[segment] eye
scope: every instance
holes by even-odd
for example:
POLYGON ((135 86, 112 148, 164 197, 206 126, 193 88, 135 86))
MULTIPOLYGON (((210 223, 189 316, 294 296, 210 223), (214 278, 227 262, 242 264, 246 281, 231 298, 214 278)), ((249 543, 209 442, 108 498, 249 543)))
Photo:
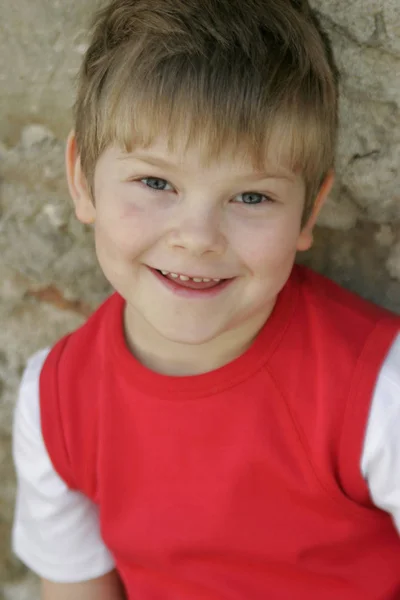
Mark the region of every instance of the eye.
POLYGON ((260 193, 256 192, 246 192, 236 196, 235 199, 236 202, 246 204, 252 205, 264 203, 271 203, 274 201, 270 197, 260 193))
POLYGON ((160 191, 168 191, 173 189, 172 187, 165 179, 153 177, 147 177, 140 180, 142 183, 153 190, 160 191))

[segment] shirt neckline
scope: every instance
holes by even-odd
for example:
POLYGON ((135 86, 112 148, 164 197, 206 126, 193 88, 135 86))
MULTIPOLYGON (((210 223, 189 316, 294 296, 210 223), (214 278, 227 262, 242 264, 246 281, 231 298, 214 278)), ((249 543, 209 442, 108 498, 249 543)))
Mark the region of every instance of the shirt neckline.
POLYGON ((114 371, 123 377, 133 389, 139 389, 149 394, 177 400, 190 399, 216 394, 232 387, 251 376, 266 364, 279 344, 291 319, 298 294, 298 269, 294 267, 288 280, 279 294, 272 313, 254 340, 251 346, 241 355, 232 361, 216 370, 197 375, 179 377, 161 374, 153 371, 139 362, 129 349, 125 340, 123 320, 124 316, 125 300, 116 292, 111 299, 111 302, 105 343, 110 345, 112 359, 114 363, 114 371))

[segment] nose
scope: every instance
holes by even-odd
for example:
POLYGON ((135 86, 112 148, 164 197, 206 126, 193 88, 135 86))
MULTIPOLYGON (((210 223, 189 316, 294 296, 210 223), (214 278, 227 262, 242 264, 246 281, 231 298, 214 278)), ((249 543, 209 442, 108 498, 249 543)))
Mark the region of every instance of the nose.
POLYGON ((194 256, 201 256, 205 254, 210 254, 221 255, 225 251, 226 245, 226 238, 222 231, 221 223, 222 219, 221 210, 217 207, 209 207, 204 199, 197 199, 197 201, 184 203, 185 207, 181 205, 179 211, 179 215, 175 218, 172 226, 169 231, 168 240, 170 248, 185 250, 194 256))

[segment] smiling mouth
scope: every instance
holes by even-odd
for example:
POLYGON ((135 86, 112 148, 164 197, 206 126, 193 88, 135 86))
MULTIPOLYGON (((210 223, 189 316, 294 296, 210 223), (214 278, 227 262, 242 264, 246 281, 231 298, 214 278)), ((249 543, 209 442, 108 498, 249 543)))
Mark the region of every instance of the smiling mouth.
POLYGON ((224 282, 228 281, 227 279, 217 278, 198 277, 194 276, 192 277, 185 275, 167 271, 161 270, 156 269, 157 273, 179 286, 185 288, 196 290, 205 290, 217 287, 224 282))

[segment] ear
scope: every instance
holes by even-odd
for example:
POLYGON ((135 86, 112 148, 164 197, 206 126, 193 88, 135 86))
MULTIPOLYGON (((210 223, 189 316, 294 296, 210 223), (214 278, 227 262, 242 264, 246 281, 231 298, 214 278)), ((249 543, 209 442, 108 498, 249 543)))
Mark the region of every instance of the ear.
POLYGON ((80 157, 77 148, 75 132, 73 130, 69 135, 67 139, 65 158, 66 173, 69 190, 75 207, 75 213, 79 221, 85 224, 92 224, 95 220, 96 212, 87 181, 85 176, 82 170, 80 157))
POLYGON ((335 176, 334 171, 330 170, 327 175, 322 184, 314 204, 313 209, 306 223, 303 227, 300 233, 297 244, 297 251, 305 251, 311 248, 313 241, 313 231, 320 212, 334 184, 335 176))

